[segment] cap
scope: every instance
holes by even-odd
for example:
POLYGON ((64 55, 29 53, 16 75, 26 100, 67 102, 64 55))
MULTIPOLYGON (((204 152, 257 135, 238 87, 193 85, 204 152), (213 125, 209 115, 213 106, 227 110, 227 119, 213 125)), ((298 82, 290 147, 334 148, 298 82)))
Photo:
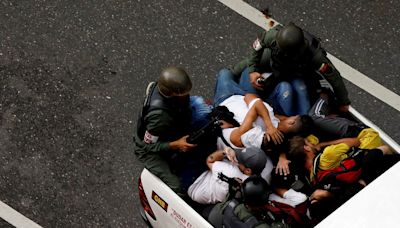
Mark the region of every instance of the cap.
POLYGON ((266 164, 267 160, 267 157, 263 150, 259 148, 255 147, 248 147, 250 148, 245 148, 241 150, 235 150, 237 160, 238 160, 239 164, 243 164, 246 168, 250 168, 254 174, 260 174, 264 168, 266 164))

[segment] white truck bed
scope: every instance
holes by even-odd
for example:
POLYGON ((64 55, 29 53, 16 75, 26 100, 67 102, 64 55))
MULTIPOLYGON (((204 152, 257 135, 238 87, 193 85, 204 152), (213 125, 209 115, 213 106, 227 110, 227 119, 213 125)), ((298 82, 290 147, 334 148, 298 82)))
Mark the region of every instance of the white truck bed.
MULTIPOLYGON (((400 162, 399 162, 354 196, 316 226, 321 228, 330 227, 336 228, 341 227, 361 228, 370 227, 400 227, 400 216, 398 217, 400 210, 400 162)), ((149 224, 153 227, 160 227, 164 228, 169 227, 212 227, 205 219, 175 193, 157 177, 152 174, 145 168, 141 174, 141 181, 148 202, 154 214, 156 219, 154 219, 146 213, 146 217, 149 224)), ((380 134, 382 140, 396 151, 400 153, 400 146, 385 133, 375 125, 354 109, 350 107, 350 111, 354 117, 369 126, 376 129, 380 134)))

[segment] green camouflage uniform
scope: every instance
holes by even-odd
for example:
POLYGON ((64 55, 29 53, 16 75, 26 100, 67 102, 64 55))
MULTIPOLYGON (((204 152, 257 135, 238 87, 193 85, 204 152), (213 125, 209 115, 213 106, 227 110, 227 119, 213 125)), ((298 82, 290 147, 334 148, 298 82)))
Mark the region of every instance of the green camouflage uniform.
MULTIPOLYGON (((249 67, 249 73, 254 72, 264 73, 265 72, 273 72, 273 78, 267 80, 267 84, 265 86, 265 91, 271 91, 277 83, 284 80, 294 74, 300 74, 304 76, 303 78, 310 91, 310 90, 319 88, 319 78, 315 76, 320 74, 329 82, 332 87, 339 105, 346 105, 350 104, 347 90, 340 74, 327 57, 324 49, 320 47, 319 41, 307 32, 304 32, 305 37, 309 44, 306 54, 300 58, 300 61, 295 63, 291 62, 278 60, 273 58, 272 53, 276 45, 275 37, 281 26, 277 26, 268 31, 264 31, 259 35, 257 40, 254 42, 252 52, 249 58, 243 60, 239 63, 232 67, 231 72, 238 77, 246 67, 249 67)), ((311 97, 315 92, 316 91, 311 91, 311 97)))
POLYGON ((271 221, 268 223, 262 220, 257 219, 254 215, 243 203, 239 203, 238 201, 233 199, 234 200, 229 200, 219 203, 214 206, 213 210, 208 218, 210 223, 215 227, 238 228, 290 228, 290 226, 281 222, 277 221, 271 221))
MULTIPOLYGON (((143 135, 139 135, 139 129, 136 130, 134 134, 134 152, 137 157, 145 166, 150 172, 157 176, 169 186, 173 190, 178 193, 181 191, 179 180, 177 176, 173 174, 172 170, 181 164, 175 164, 174 156, 176 156, 178 152, 170 150, 169 143, 179 139, 189 133, 189 130, 191 118, 191 110, 189 105, 185 108, 180 109, 172 108, 167 109, 163 108, 158 108, 151 110, 142 117, 142 125, 146 133, 143 135)), ((140 119, 139 118, 137 126, 138 128, 140 119)))

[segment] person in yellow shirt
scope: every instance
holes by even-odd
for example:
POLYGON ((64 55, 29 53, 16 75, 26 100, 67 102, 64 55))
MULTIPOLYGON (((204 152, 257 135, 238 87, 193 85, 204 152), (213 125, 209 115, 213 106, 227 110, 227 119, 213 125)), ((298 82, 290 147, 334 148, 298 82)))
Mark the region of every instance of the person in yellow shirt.
MULTIPOLYGON (((316 139, 311 137, 305 138, 299 137, 297 136, 290 140, 289 147, 288 158, 293 162, 295 162, 301 165, 309 172, 311 181, 313 180, 314 161, 317 154, 321 153, 320 160, 317 168, 321 170, 327 170, 335 168, 339 166, 342 160, 348 157, 348 153, 352 147, 359 147, 361 144, 359 138, 346 138, 320 143, 316 139)), ((399 160, 399 154, 393 154, 393 151, 388 146, 384 145, 373 149, 363 149, 359 161, 363 170, 360 183, 364 185, 368 184, 385 170, 399 160)))
MULTIPOLYGON (((318 205, 317 213, 327 214, 326 212, 336 208, 339 206, 365 186, 371 182, 390 167, 400 160, 400 154, 394 153, 388 146, 384 145, 373 149, 362 149, 362 152, 355 158, 362 168, 362 173, 359 181, 351 184, 338 183, 334 181, 328 183, 329 187, 316 185, 312 186, 314 190, 309 197, 310 203, 318 205)), ((289 140, 289 149, 287 156, 290 161, 298 166, 303 168, 311 183, 313 183, 314 177, 314 171, 315 159, 318 154, 321 154, 317 169, 322 170, 327 170, 335 168, 339 166, 342 160, 348 157, 348 153, 352 147, 359 147, 364 146, 359 138, 346 138, 325 142, 321 142, 314 136, 310 136, 306 138, 297 136, 289 140)), ((373 144, 367 144, 368 147, 373 144)))
POLYGON ((322 148, 324 148, 320 157, 319 167, 318 168, 322 170, 326 170, 334 168, 339 166, 342 160, 348 157, 347 153, 351 147, 357 147, 360 145, 360 141, 356 138, 345 138, 327 142, 320 143, 314 146, 306 138, 305 142, 310 148, 314 147, 316 151, 321 151, 322 148))

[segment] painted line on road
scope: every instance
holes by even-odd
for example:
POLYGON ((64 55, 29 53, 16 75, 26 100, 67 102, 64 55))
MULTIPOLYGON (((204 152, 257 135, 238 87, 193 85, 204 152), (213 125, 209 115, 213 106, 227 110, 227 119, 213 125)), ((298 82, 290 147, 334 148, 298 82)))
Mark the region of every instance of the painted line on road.
POLYGON ((332 55, 328 53, 328 57, 332 62, 339 70, 342 76, 346 79, 362 89, 367 92, 389 105, 398 111, 400 111, 400 96, 368 77, 332 55))
POLYGON ((18 228, 40 228, 42 227, 31 220, 15 210, 6 204, 4 202, 0 201, 0 217, 12 225, 18 228))
MULTIPOLYGON (((347 64, 328 53, 328 57, 339 71, 343 77, 352 83, 390 106, 400 112, 400 96, 388 89, 378 83, 360 72, 351 67, 347 64)), ((261 27, 266 30, 270 30, 273 26, 280 23, 271 18, 267 18, 261 12, 242 0, 217 0, 257 25, 261 27)))

